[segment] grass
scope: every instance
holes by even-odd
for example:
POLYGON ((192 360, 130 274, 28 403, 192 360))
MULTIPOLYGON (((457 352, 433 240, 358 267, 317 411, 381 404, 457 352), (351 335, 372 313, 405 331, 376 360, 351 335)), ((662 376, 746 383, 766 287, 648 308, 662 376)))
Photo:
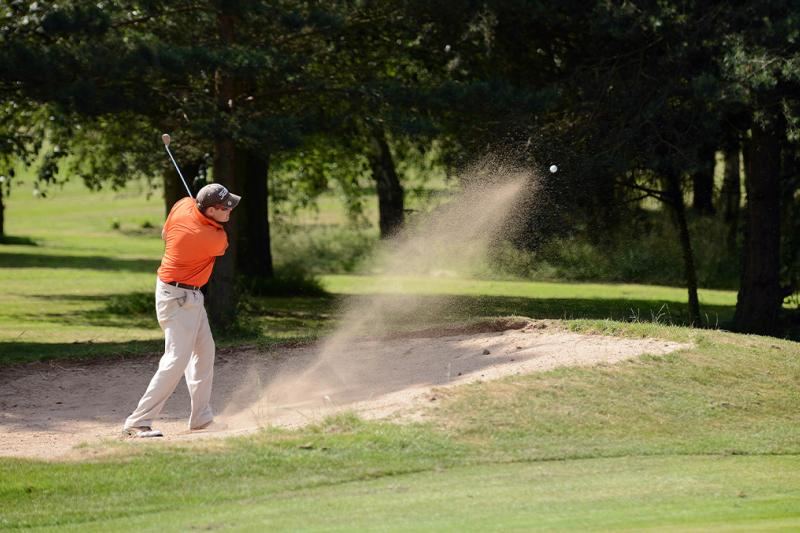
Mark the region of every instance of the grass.
MULTIPOLYGON (((243 316, 254 333, 247 337, 220 338, 222 347, 244 342, 255 344, 303 341, 319 337, 335 326, 342 298, 359 298, 374 294, 391 294, 398 300, 413 299, 424 313, 426 298, 433 303, 445 298, 448 303, 444 311, 424 318, 429 322, 452 322, 511 315, 559 319, 612 319, 620 321, 645 321, 682 324, 688 319, 684 291, 667 287, 602 284, 563 284, 555 283, 422 278, 391 278, 363 276, 330 275, 321 277, 322 285, 332 296, 284 297, 244 297, 243 316)), ((0 296, 0 344, 4 347, 0 362, 16 362, 57 358, 95 357, 103 353, 126 356, 157 351, 162 337, 154 317, 151 273, 118 273, 112 282, 105 272, 89 268, 85 271, 22 267, 11 293, 0 296), (74 283, 66 290, 70 275, 75 277, 74 283)), ((735 292, 701 290, 701 300, 709 324, 722 324, 732 317, 735 306, 735 292)), ((11 273, 12 268, 0 269, 0 281, 11 273)), ((0 254, 0 264, 14 262, 13 258, 0 254)))
POLYGON ((45 529, 103 531, 133 528, 146 531, 213 529, 302 531, 455 531, 518 530, 523 531, 639 529, 658 527, 671 530, 731 530, 735 523, 745 530, 792 529, 800 525, 796 510, 798 476, 795 462, 786 457, 683 457, 647 457, 490 465, 462 466, 445 470, 402 473, 369 479, 320 484, 303 488, 270 490, 252 481, 253 475, 242 480, 249 484, 236 490, 236 498, 192 498, 200 503, 192 506, 154 508, 131 493, 131 501, 119 503, 131 514, 113 517, 100 511, 87 521, 53 520, 48 524, 29 524, 45 529))
MULTIPOLYGON (((151 305, 155 276, 163 246, 159 229, 164 217, 164 203, 155 196, 149 198, 141 191, 87 193, 80 184, 69 183, 62 189, 51 190, 46 199, 29 197, 20 186, 6 201, 7 244, 0 245, 0 284, 5 288, 0 297, 0 362, 17 362, 58 358, 92 358, 102 356, 128 356, 159 351, 163 338, 154 316, 151 305)), ((302 300, 273 298, 269 300, 270 315, 258 319, 267 330, 260 341, 264 343, 302 339, 313 331, 316 318, 303 319, 302 300)), ((330 298, 314 298, 315 313, 325 317, 330 298)), ((242 342, 239 338, 219 338, 222 346, 242 342)))
MULTIPOLYGON (((9 235, 0 246, 0 282, 5 289, 0 296, 0 363, 43 359, 130 355, 159 351, 161 336, 149 304, 161 251, 160 226, 165 215, 162 201, 155 195, 148 196, 143 184, 126 190, 87 193, 79 183, 70 183, 50 190, 47 198, 35 198, 19 184, 7 200, 6 223, 9 235), (131 302, 137 305, 137 312, 126 312, 131 302)), ((512 314, 534 317, 566 319, 607 318, 625 321, 655 321, 680 324, 688 319, 684 289, 651 285, 470 280, 445 278, 421 279, 390 279, 340 274, 321 276, 322 286, 335 297, 310 296, 300 299, 249 297, 243 305, 248 343, 270 343, 313 339, 333 327, 340 297, 379 292, 401 292, 406 294, 448 296, 453 304, 444 320, 461 320, 512 314)), ((292 223, 275 232, 274 253, 279 265, 303 264, 299 252, 312 254, 316 268, 327 266, 335 270, 352 270, 370 247, 369 242, 338 227, 347 218, 342 208, 323 196, 319 212, 301 212, 292 223)), ((700 290, 700 298, 706 322, 712 327, 725 325, 733 316, 736 296, 734 291, 700 290)), ((218 339, 223 347, 243 341, 241 334, 218 339)), ((376 218, 373 205, 367 212, 369 220, 376 218)))
MULTIPOLYGON (((800 452, 799 432, 794 426, 800 417, 786 406, 800 404, 796 383, 800 383, 800 347, 792 341, 773 341, 720 332, 697 331, 653 325, 614 325, 616 335, 652 336, 696 344, 696 348, 672 355, 646 357, 626 363, 582 369, 566 369, 519 379, 464 387, 438 413, 451 431, 463 437, 479 435, 489 439, 486 445, 502 456, 522 460, 599 456, 670 454, 780 454, 800 452)), ((578 322, 572 327, 579 331, 610 331, 591 322, 578 322)))
MULTIPOLYGON (((605 318, 621 320, 652 321, 670 323, 684 323, 688 318, 686 291, 678 288, 648 285, 622 284, 570 283, 460 279, 456 278, 371 277, 340 275, 322 276, 325 287, 332 293, 355 295, 380 294, 450 296, 457 300, 452 308, 464 310, 459 319, 513 314, 539 318, 574 319, 585 318, 605 318)), ((720 290, 700 290, 699 297, 709 324, 714 325, 731 320, 735 308, 736 292, 720 290)))
MULTIPOLYGON (((144 190, 87 192, 78 184, 69 183, 62 189, 52 190, 46 199, 32 197, 19 186, 7 201, 6 220, 9 236, 0 247, 0 283, 5 288, 0 297, 0 363, 66 358, 125 357, 159 351, 162 337, 152 310, 153 283, 163 245, 158 234, 165 213, 161 200, 154 195, 148 198, 144 190)), ((543 283, 440 278, 430 279, 393 279, 346 275, 322 275, 322 286, 334 296, 280 297, 246 297, 242 307, 249 336, 218 337, 221 346, 304 341, 318 337, 334 326, 340 298, 394 290, 423 297, 447 295, 453 304, 443 320, 463 320, 512 314, 546 318, 608 318, 639 321, 652 320, 680 323, 686 320, 685 291, 676 288, 640 285, 543 283)), ((710 324, 723 323, 733 315, 735 292, 706 290, 699 293, 710 324)), ((295 241, 283 241, 279 231, 276 248, 280 250, 295 241)), ((286 251, 286 258, 276 254, 278 262, 298 260, 286 251)), ((311 229, 314 219, 299 219, 311 229)))
MULTIPOLYGON (((246 299, 247 314, 261 333, 254 343, 295 342, 317 337, 336 324, 340 297, 380 293, 417 298, 445 296, 452 301, 447 321, 514 314, 565 319, 574 331, 634 338, 647 336, 691 343, 693 347, 667 356, 647 356, 617 365, 563 369, 438 391, 435 407, 416 423, 365 422, 346 412, 319 425, 291 431, 272 429, 246 437, 179 443, 109 441, 84 448, 83 460, 50 462, 0 458, 0 528, 17 529, 104 531, 126 528, 169 530, 206 529, 331 531, 342 530, 683 530, 707 531, 800 529, 800 345, 792 341, 680 327, 686 294, 681 289, 636 285, 536 283, 456 279, 386 278, 334 275, 321 278, 331 297, 246 299)), ((8 227, 14 239, 0 248, 0 358, 4 363, 63 357, 105 357, 158 351, 162 335, 148 309, 161 243, 146 222, 157 229, 163 215, 161 203, 138 196, 104 192, 87 202, 85 193, 70 190, 42 201, 12 196, 8 209, 8 227)), ((725 320, 734 309, 735 292, 700 291, 703 308, 725 320)), ((253 339, 231 338, 219 344, 251 343, 253 339)))
MULTIPOLYGON (((164 216, 160 200, 140 194, 105 191, 88 196, 78 185, 70 185, 44 199, 24 197, 19 190, 8 200, 7 221, 11 243, 0 247, 0 283, 8 289, 0 295, 0 337, 3 362, 64 357, 95 357, 101 354, 127 355, 157 351, 162 337, 148 303, 162 247, 158 228, 164 216), (143 303, 131 314, 127 301, 143 303)), ((402 280, 403 290, 424 294, 451 294, 457 301, 455 319, 511 314, 556 318, 671 319, 678 323, 685 319, 685 295, 682 290, 655 286, 537 283, 439 279, 402 280)), ((296 341, 319 335, 332 325, 337 300, 323 297, 295 299, 279 298, 252 298, 247 309, 256 310, 251 320, 261 335, 260 342, 296 341)), ((344 275, 323 276, 324 287, 333 294, 343 296, 389 289, 369 278, 344 275)), ((727 320, 732 314, 736 294, 729 291, 701 291, 701 298, 711 323, 727 320)), ((396 279, 386 287, 399 285, 396 279)))

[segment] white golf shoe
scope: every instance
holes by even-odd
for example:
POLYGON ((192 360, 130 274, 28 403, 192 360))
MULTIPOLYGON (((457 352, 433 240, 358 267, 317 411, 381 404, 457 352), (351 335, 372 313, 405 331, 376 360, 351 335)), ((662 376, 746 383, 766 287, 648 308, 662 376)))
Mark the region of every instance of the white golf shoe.
POLYGON ((134 427, 123 428, 122 432, 124 437, 140 438, 144 438, 163 437, 163 433, 159 430, 154 430, 149 426, 138 426, 134 427))

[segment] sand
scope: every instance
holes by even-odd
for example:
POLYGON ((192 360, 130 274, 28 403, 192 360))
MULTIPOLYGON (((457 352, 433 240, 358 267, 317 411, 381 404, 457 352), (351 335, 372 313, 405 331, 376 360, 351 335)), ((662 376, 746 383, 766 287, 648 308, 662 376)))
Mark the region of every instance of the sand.
MULTIPOLYGON (((629 339, 569 332, 552 321, 519 321, 491 324, 469 330, 432 331, 380 339, 356 339, 336 363, 319 363, 320 345, 274 349, 266 352, 253 349, 220 350, 217 357, 212 403, 222 426, 209 431, 189 432, 186 426, 190 401, 184 383, 179 385, 155 426, 165 432, 164 442, 225 437, 253 432, 268 426, 297 427, 317 421, 332 414, 350 410, 367 419, 388 418, 399 421, 413 419, 436 405, 434 389, 554 369, 558 367, 612 364, 644 354, 665 354, 687 346, 656 339, 629 339)), ((110 360, 86 363, 68 362, 37 363, 4 368, 0 377, 0 456, 58 459, 80 456, 74 447, 86 443, 96 450, 107 439, 119 439, 122 422, 135 405, 157 367, 158 356, 127 360, 110 360)))

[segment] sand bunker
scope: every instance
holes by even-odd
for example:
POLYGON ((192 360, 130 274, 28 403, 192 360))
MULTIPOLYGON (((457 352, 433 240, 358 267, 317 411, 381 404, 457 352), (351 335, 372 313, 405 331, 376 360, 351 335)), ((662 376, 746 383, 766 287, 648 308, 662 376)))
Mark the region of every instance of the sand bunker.
MULTIPOLYGON (((352 343, 347 357, 337 358, 336 368, 318 362, 319 346, 277 349, 266 353, 242 350, 218 353, 212 402, 226 430, 188 433, 186 426, 190 399, 183 383, 167 404, 156 427, 165 431, 167 441, 228 436, 251 432, 267 426, 297 427, 341 411, 354 411, 364 418, 403 417, 415 416, 423 406, 431 406, 431 390, 435 387, 450 387, 479 380, 491 380, 511 375, 545 371, 558 367, 613 363, 644 354, 663 354, 685 347, 679 344, 655 339, 631 339, 571 333, 552 322, 506 322, 482 327, 483 331, 439 331, 388 339, 362 339, 352 343)), ((85 363, 39 363, 4 369, 0 378, 0 455, 52 459, 70 455, 75 445, 117 438, 124 419, 134 407, 157 366, 158 357, 134 360, 85 363)))

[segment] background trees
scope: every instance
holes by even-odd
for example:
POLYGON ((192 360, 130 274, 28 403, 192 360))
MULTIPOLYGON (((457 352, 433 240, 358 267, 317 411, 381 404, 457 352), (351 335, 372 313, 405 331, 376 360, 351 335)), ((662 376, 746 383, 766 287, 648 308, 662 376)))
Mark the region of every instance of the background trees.
MULTIPOLYGON (((428 2, 410 0, 299 2, 187 0, 179 4, 151 0, 100 2, 15 2, 4 4, 0 16, 0 90, 4 120, 0 137, 0 173, 8 173, 14 160, 31 160, 41 151, 42 179, 50 179, 64 164, 93 187, 143 176, 161 184, 167 210, 182 193, 157 140, 161 131, 172 132, 180 163, 198 187, 210 178, 244 194, 240 215, 230 227, 231 251, 219 262, 210 290, 211 316, 218 325, 230 325, 236 313, 236 277, 267 278, 273 275, 269 219, 269 175, 276 162, 295 162, 293 179, 312 196, 326 189, 328 180, 350 180, 359 167, 371 178, 378 199, 380 235, 388 236, 403 224, 406 194, 399 167, 403 144, 443 146, 444 160, 455 166, 491 151, 518 165, 540 167, 557 161, 562 172, 541 174, 538 193, 548 209, 530 209, 524 230, 513 241, 523 253, 535 253, 554 237, 582 234, 599 246, 613 247, 618 230, 632 224, 644 232, 655 217, 672 221, 689 297, 689 321, 702 325, 704 316, 697 297, 698 277, 693 233, 724 219, 726 249, 742 267, 735 327, 743 331, 778 332, 783 298, 798 290, 798 132, 799 26, 796 1, 729 3, 721 2, 520 2, 515 0, 428 2), (716 153, 724 163, 724 179, 715 179, 716 153), (660 213, 642 208, 653 198, 665 208, 660 213), (744 212, 740 214, 742 179, 746 187, 744 212), (341 162, 336 172, 324 163, 325 158, 341 162)), ((8 195, 9 180, 0 187, 8 195)))

